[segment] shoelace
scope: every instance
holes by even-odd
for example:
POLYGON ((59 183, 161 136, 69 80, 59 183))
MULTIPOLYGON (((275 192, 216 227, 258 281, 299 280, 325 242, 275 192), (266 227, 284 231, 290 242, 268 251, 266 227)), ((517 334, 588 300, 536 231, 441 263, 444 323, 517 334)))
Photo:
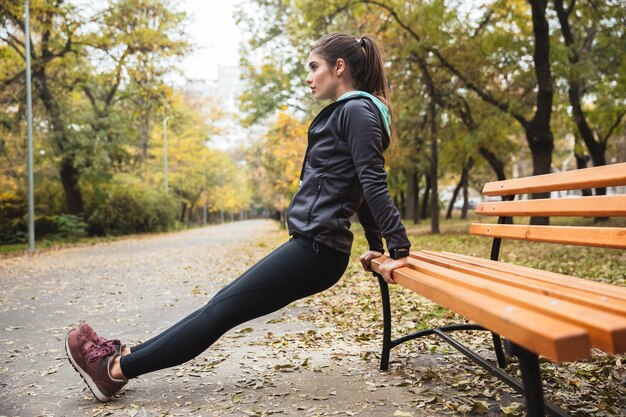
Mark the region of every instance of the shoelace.
POLYGON ((101 345, 106 345, 119 346, 121 345, 121 341, 117 339, 106 339, 102 338, 100 343, 98 344, 101 345))
POLYGON ((89 362, 94 362, 103 357, 111 355, 115 353, 115 349, 113 345, 97 345, 93 344, 88 350, 88 354, 87 354, 89 362))

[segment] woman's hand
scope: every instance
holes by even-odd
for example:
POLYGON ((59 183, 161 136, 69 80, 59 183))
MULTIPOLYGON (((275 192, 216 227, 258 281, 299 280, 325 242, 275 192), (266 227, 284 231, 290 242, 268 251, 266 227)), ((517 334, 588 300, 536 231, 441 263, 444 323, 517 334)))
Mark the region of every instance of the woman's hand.
POLYGON ((405 267, 405 266, 409 265, 409 260, 408 262, 409 257, 405 257, 395 260, 391 258, 388 258, 380 265, 379 270, 380 274, 383 278, 388 284, 396 284, 392 277, 392 271, 397 268, 405 267))
POLYGON ((371 260, 382 256, 384 255, 380 252, 376 251, 369 251, 360 256, 360 261, 364 270, 368 272, 372 272, 370 265, 371 260))
MULTIPOLYGON (((408 257, 404 257, 397 260, 394 260, 390 258, 387 259, 380 265, 379 270, 383 278, 386 282, 390 284, 394 283, 392 276, 392 272, 394 269, 406 266, 409 264, 408 257)), ((362 255, 361 255, 360 259, 362 266, 365 271, 372 272, 370 264, 371 260, 383 256, 383 254, 377 251, 369 251, 362 255)))

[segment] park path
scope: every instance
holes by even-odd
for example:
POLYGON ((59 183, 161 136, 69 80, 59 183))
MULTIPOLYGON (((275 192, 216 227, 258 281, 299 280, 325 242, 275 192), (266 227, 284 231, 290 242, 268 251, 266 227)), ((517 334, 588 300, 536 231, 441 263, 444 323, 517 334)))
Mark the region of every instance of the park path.
POLYGON ((0 416, 228 416, 266 415, 285 416, 345 415, 352 416, 418 416, 420 411, 411 405, 410 393, 396 388, 402 385, 402 375, 380 374, 372 364, 359 361, 360 348, 343 342, 302 345, 303 335, 316 334, 315 324, 297 318, 298 312, 308 307, 295 303, 279 311, 243 324, 231 330, 200 356, 186 364, 146 375, 131 381, 124 392, 107 404, 98 403, 66 359, 63 343, 66 332, 86 320, 104 337, 115 337, 130 345, 146 340, 204 304, 221 287, 238 276, 288 237, 271 220, 249 220, 174 233, 126 238, 112 242, 47 251, 34 254, 0 259, 0 416))

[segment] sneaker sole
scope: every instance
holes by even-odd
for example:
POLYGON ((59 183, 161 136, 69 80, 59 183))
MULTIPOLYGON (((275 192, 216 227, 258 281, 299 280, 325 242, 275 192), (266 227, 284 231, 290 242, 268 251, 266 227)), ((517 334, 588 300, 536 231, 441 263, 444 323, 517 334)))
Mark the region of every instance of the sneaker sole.
POLYGON ((78 372, 89 388, 93 394, 99 401, 104 402, 109 402, 112 398, 105 395, 97 388, 97 386, 91 377, 85 372, 82 369, 76 362, 70 352, 68 344, 68 340, 69 334, 73 329, 67 333, 65 340, 65 348, 67 356, 69 361, 72 365, 74 369, 78 372))

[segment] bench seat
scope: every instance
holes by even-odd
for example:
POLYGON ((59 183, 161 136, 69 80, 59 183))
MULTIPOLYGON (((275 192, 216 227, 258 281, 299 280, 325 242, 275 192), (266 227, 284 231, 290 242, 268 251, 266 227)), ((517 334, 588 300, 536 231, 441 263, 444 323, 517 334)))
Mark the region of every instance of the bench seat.
MULTIPOLYGON (((467 256, 454 259, 454 254, 449 254, 426 251, 411 252, 410 267, 399 270, 395 277, 397 283, 473 321, 530 350, 557 362, 572 361, 590 358, 592 346, 614 354, 626 352, 626 292, 609 297, 593 291, 605 285, 596 282, 597 288, 583 289, 578 284, 579 278, 561 275, 562 282, 542 278, 543 271, 528 268, 520 269, 514 273, 501 269, 514 265, 492 261, 500 270, 479 265, 482 259, 467 256), (585 303, 575 303, 576 299, 583 299, 585 303)), ((374 271, 378 273, 378 266, 383 257, 374 262, 374 271)))
POLYGON ((473 235, 493 238, 490 259, 460 254, 427 250, 410 251, 409 266, 393 270, 393 278, 396 283, 462 316, 472 323, 447 326, 425 330, 395 339, 391 338, 391 314, 388 288, 380 273, 380 265, 386 260, 386 256, 372 260, 371 267, 379 281, 383 303, 384 332, 381 371, 388 368, 390 350, 399 344, 423 336, 436 335, 516 390, 526 396, 528 416, 543 416, 546 407, 553 415, 566 416, 564 412, 548 401, 544 401, 538 356, 543 356, 554 362, 576 361, 590 358, 592 347, 615 355, 626 353, 626 288, 581 278, 499 261, 501 242, 506 239, 567 245, 574 251, 580 246, 626 250, 626 227, 600 227, 579 222, 568 226, 511 224, 513 216, 540 217, 536 223, 546 223, 547 217, 594 217, 601 219, 612 217, 626 217, 626 195, 617 188, 616 194, 578 197, 562 196, 562 191, 617 186, 626 188, 626 163, 605 166, 490 183, 482 189, 485 196, 501 196, 503 200, 480 203, 475 210, 478 215, 498 217, 497 224, 473 223, 469 232, 473 235), (446 333, 462 330, 491 330, 499 369, 446 333), (508 367, 502 347, 502 337, 509 352, 518 358, 523 384, 501 370, 508 367), (515 199, 521 194, 555 192, 558 198, 544 199, 515 199))

